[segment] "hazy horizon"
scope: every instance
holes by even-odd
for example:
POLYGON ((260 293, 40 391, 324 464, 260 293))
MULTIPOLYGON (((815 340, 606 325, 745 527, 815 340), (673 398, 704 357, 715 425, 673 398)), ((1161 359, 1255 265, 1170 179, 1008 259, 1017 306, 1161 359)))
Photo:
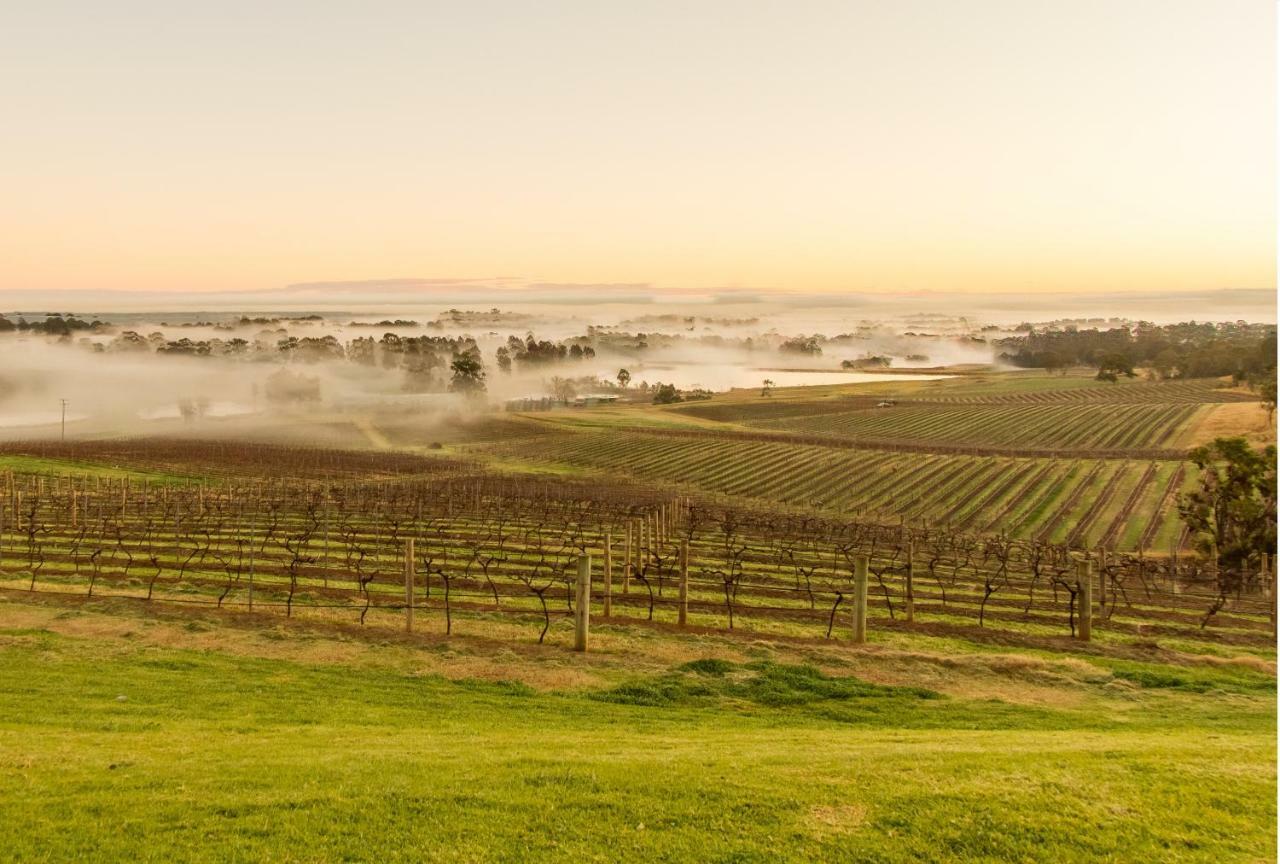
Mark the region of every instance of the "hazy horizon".
POLYGON ((406 316, 432 316, 448 308, 551 312, 564 308, 573 317, 577 306, 593 310, 580 316, 585 321, 650 314, 775 316, 779 325, 797 332, 836 328, 864 318, 886 320, 915 315, 946 315, 989 323, 1046 322, 1061 319, 1120 319, 1164 324, 1191 320, 1272 323, 1277 320, 1276 294, 1270 290, 1227 289, 1214 291, 1017 294, 939 292, 822 294, 818 293, 772 293, 723 290, 671 291, 648 285, 603 286, 541 285, 518 288, 490 281, 381 280, 376 282, 299 285, 268 291, 223 292, 97 291, 0 291, 0 314, 39 316, 48 313, 108 316, 121 313, 168 313, 172 315, 254 313, 406 316))

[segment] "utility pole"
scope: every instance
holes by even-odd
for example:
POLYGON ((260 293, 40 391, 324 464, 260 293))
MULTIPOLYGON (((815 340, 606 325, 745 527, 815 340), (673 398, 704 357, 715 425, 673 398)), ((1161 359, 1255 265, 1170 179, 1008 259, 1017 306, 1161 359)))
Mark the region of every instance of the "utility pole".
POLYGON ((66 398, 60 399, 61 405, 61 441, 65 443, 65 434, 66 412, 68 401, 66 398))

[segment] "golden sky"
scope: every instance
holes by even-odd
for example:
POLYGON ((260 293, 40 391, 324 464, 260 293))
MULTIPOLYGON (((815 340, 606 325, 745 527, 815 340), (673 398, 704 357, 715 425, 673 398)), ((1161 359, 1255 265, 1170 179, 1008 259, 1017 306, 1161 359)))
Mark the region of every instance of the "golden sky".
POLYGON ((1276 26, 1273 0, 864 0, 763 2, 362 2, 74 3, 41 1, 7 9, 0 27, 0 84, 5 130, 0 147, 0 289, 258 290, 321 280, 506 277, 553 282, 641 282, 691 290, 728 287, 805 291, 1131 291, 1275 286, 1276 26))

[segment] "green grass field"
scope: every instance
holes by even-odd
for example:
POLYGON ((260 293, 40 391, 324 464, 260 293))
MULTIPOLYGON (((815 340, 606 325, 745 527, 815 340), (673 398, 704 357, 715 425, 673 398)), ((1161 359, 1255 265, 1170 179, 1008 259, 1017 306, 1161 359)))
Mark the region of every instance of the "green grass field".
POLYGON ((595 654, 572 655, 561 632, 544 648, 476 638, 378 637, 332 628, 237 626, 225 619, 154 618, 124 606, 58 608, 0 603, 0 818, 8 828, 1 860, 483 861, 487 860, 934 861, 1261 861, 1275 856, 1274 675, 1260 660, 1208 663, 1165 650, 1143 659, 1017 652, 894 635, 866 649, 598 629, 595 654))

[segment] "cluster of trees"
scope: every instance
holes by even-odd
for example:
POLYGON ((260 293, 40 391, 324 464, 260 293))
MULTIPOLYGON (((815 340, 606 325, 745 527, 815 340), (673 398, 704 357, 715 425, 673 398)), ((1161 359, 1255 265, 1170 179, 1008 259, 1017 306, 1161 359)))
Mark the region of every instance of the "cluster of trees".
POLYGON ((596 354, 593 347, 578 340, 569 340, 558 342, 537 339, 530 332, 524 341, 514 335, 509 337, 506 345, 501 346, 497 349, 495 358, 499 369, 504 372, 510 372, 514 364, 526 368, 530 368, 560 363, 566 361, 578 361, 595 358, 596 354))
MULTIPOLYGON (((470 337, 427 336, 405 337, 388 332, 379 339, 358 337, 345 344, 331 335, 315 337, 294 337, 280 331, 265 331, 252 342, 242 338, 197 340, 186 338, 168 340, 159 331, 145 337, 134 331, 123 331, 104 346, 98 345, 94 349, 115 352, 150 352, 174 356, 237 358, 254 361, 312 364, 345 361, 388 370, 398 370, 403 374, 402 389, 414 393, 450 391, 471 394, 484 392, 485 374, 479 348, 470 337)), ((283 401, 299 401, 288 397, 283 401)))
POLYGON ((1216 324, 1190 322, 1161 326, 1146 323, 1103 330, 1071 328, 1034 330, 998 341, 1002 360, 1021 367, 1054 370, 1075 366, 1098 367, 1100 380, 1115 380, 1120 375, 1133 376, 1135 368, 1145 368, 1155 378, 1192 378, 1232 376, 1237 380, 1257 384, 1270 372, 1273 380, 1276 363, 1276 328, 1272 325, 1259 325, 1242 322, 1216 324))
POLYGON ((870 355, 868 354, 852 360, 847 359, 841 362, 841 367, 845 369, 871 369, 886 368, 890 367, 892 360, 890 357, 881 355, 870 355))
POLYGON ((712 391, 700 388, 693 388, 685 390, 680 390, 673 384, 657 382, 651 389, 653 395, 652 400, 653 404, 672 404, 681 402, 706 400, 712 398, 712 391))
POLYGON ((1255 573, 1261 567, 1263 555, 1275 556, 1277 541, 1277 451, 1274 444, 1254 450, 1243 437, 1217 439, 1192 451, 1190 457, 1201 471, 1198 488, 1181 496, 1178 505, 1181 517, 1191 531, 1197 549, 1221 569, 1218 598, 1210 611, 1210 617, 1224 606, 1229 596, 1242 589, 1251 567, 1255 573))
POLYGON ((825 337, 819 335, 809 336, 802 335, 787 339, 779 345, 779 350, 785 353, 791 353, 809 356, 819 356, 823 353, 821 343, 825 337))
POLYGON ((16 324, 0 314, 0 332, 29 332, 55 336, 69 336, 76 332, 92 332, 100 330, 108 326, 99 320, 85 321, 70 315, 64 316, 55 314, 47 316, 44 321, 28 322, 25 317, 19 317, 16 324))
POLYGON ((354 327, 415 327, 420 326, 418 321, 407 319, 397 319, 393 320, 385 319, 378 322, 371 323, 357 322, 350 322, 347 326, 354 327))

